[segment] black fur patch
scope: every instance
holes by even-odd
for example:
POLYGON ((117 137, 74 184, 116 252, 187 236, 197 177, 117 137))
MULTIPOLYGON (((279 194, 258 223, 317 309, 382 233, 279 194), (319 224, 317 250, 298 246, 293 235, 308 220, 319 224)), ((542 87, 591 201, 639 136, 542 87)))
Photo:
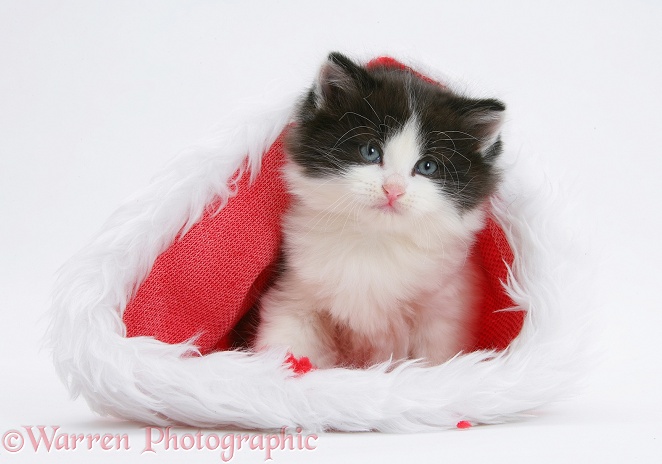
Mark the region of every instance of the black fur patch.
POLYGON ((421 159, 430 158, 436 160, 440 168, 431 178, 445 194, 454 200, 461 210, 471 209, 493 192, 499 177, 493 163, 501 151, 501 142, 498 137, 499 123, 505 105, 496 99, 476 100, 457 95, 442 87, 422 80, 409 71, 383 67, 367 70, 340 54, 332 53, 320 73, 319 82, 308 92, 297 113, 297 124, 288 133, 285 149, 293 161, 304 168, 306 175, 318 178, 342 175, 349 167, 368 163, 360 154, 360 147, 370 142, 379 144, 382 148, 389 137, 397 133, 414 114, 421 127, 421 138, 424 148, 421 159))

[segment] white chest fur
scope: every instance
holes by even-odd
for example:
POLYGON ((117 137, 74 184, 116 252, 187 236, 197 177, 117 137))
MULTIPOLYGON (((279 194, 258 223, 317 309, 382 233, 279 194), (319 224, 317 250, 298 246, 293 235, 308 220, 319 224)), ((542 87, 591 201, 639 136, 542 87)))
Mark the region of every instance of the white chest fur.
MULTIPOLYGON (((295 208, 286 222, 288 266, 296 275, 296 280, 308 289, 309 296, 315 303, 315 310, 328 312, 333 320, 367 336, 384 336, 398 330, 399 325, 415 323, 423 310, 419 303, 442 289, 453 285, 466 261, 470 240, 466 237, 440 236, 440 231, 433 238, 429 229, 418 228, 412 223, 410 228, 384 231, 383 227, 373 229, 344 216, 330 217, 309 228, 301 228, 301 224, 311 223, 314 217, 303 208, 295 208)), ((439 312, 443 312, 443 303, 436 307, 439 312)))

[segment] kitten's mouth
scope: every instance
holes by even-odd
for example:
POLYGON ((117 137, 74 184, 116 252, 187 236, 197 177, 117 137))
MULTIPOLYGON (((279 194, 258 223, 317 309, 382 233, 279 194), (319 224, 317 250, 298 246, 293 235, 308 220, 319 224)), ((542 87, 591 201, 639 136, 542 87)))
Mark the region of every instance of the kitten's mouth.
POLYGON ((399 214, 401 213, 401 209, 397 203, 389 202, 387 202, 376 207, 376 209, 386 214, 399 214))

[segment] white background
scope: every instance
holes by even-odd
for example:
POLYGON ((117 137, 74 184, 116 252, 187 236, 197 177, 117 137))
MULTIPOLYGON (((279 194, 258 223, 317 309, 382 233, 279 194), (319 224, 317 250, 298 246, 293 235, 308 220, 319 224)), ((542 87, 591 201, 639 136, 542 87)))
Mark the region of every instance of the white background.
MULTIPOLYGON (((529 160, 533 179, 545 174, 555 190, 569 192, 567 211, 556 219, 572 234, 587 236, 594 277, 595 341, 604 358, 588 375, 585 392, 573 400, 536 411, 537 417, 519 423, 429 434, 323 434, 315 451, 277 453, 275 462, 615 462, 662 462, 662 365, 660 361, 662 316, 658 295, 662 286, 660 233, 662 94, 662 4, 656 1, 536 2, 467 2, 339 1, 329 2, 141 1, 74 1, 44 2, 3 0, 0 9, 0 433, 26 425, 58 425, 66 433, 129 433, 131 451, 62 451, 38 454, 27 448, 12 455, 0 446, 1 462, 63 461, 221 462, 217 452, 171 451, 141 454, 145 432, 140 425, 95 416, 82 400, 71 402, 40 343, 48 321, 46 314, 57 268, 93 236, 124 197, 147 186, 150 178, 176 153, 211 133, 215 123, 256 95, 284 94, 306 89, 328 51, 340 50, 362 59, 386 53, 440 70, 476 96, 496 96, 507 102, 509 118, 505 138, 508 158, 529 160)), ((262 451, 238 451, 232 462, 264 462, 262 451)))

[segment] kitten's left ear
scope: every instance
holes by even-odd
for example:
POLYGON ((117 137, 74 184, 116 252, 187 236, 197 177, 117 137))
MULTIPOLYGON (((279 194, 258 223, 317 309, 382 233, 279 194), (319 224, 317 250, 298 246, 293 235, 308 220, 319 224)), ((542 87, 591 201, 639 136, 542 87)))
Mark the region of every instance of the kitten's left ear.
POLYGON ((479 142, 479 151, 488 153, 493 146, 499 142, 500 131, 504 121, 505 106, 501 101, 494 99, 483 99, 481 100, 469 100, 464 104, 462 109, 467 127, 467 132, 476 137, 479 142))

